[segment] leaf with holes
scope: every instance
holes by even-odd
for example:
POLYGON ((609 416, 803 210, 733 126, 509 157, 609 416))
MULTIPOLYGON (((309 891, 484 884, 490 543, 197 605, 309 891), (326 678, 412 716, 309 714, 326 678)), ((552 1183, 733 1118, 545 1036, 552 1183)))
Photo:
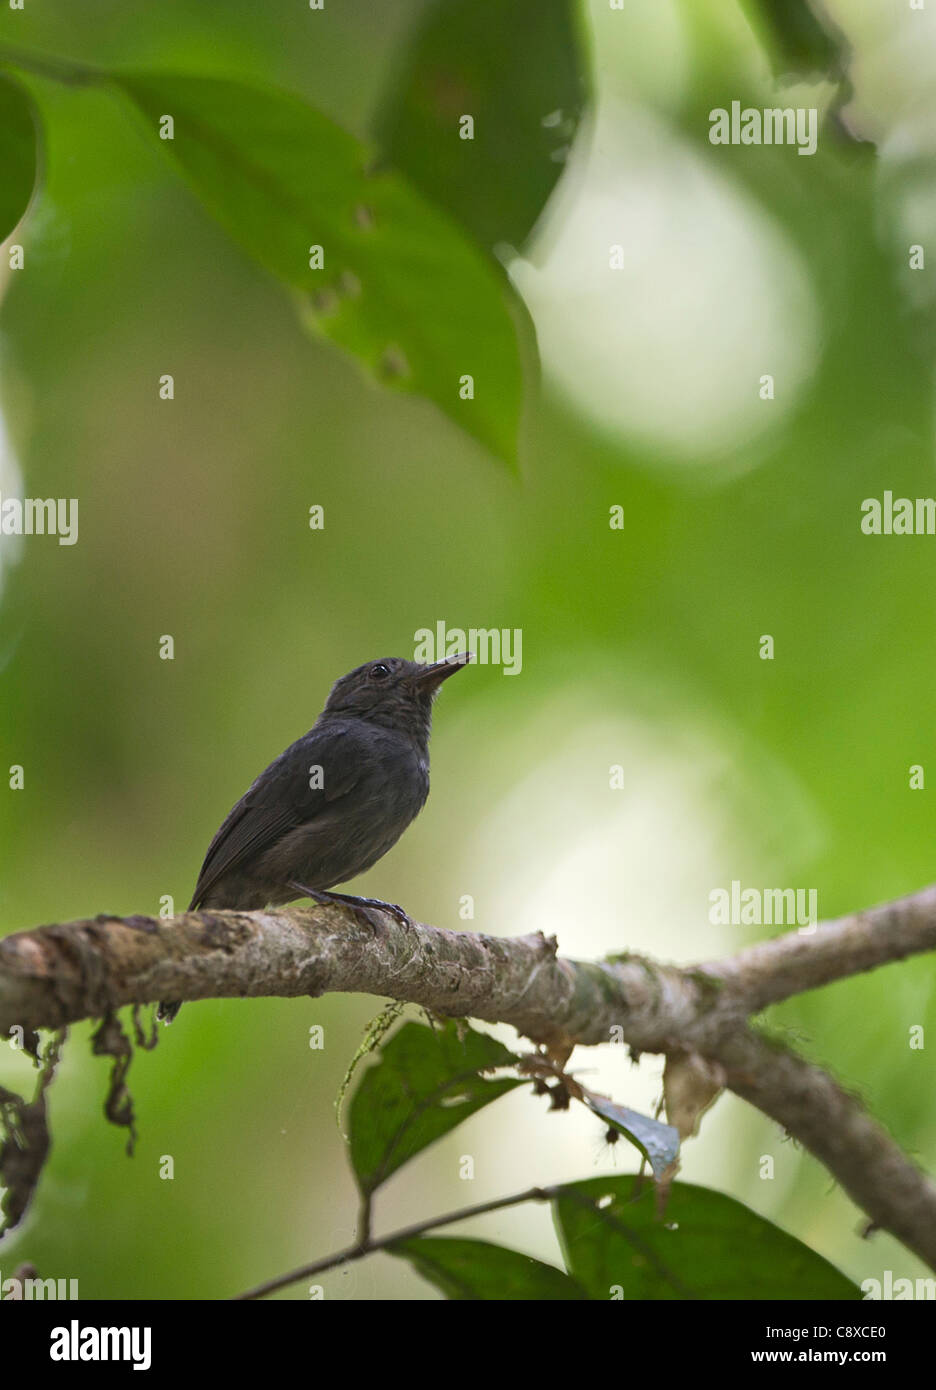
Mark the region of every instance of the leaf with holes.
POLYGON ((654 1185, 632 1177, 591 1179, 565 1187, 554 1203, 554 1217, 568 1271, 594 1299, 658 1300, 853 1299, 861 1297, 858 1287, 809 1247, 725 1194, 678 1182, 670 1188, 664 1216, 658 1215, 654 1185))
POLYGON ((485 1241, 465 1238, 421 1237, 395 1242, 387 1247, 388 1252, 408 1259, 419 1274, 442 1291, 448 1299, 490 1301, 519 1300, 582 1300, 587 1297, 580 1285, 561 1270, 514 1250, 485 1241))
POLYGON ((407 47, 404 67, 393 83, 377 121, 377 135, 386 154, 420 189, 449 210, 487 247, 503 241, 519 248, 531 232, 563 169, 587 96, 578 7, 574 0, 436 0, 428 4, 413 43, 407 47))
POLYGON ((248 253, 294 292, 305 325, 341 346, 385 385, 423 394, 506 462, 515 463, 523 384, 519 335, 526 315, 501 272, 455 223, 396 172, 376 169, 368 149, 306 102, 290 94, 233 81, 166 74, 111 74, 144 114, 154 140, 178 163, 198 197, 248 253), (172 138, 159 140, 159 126, 172 116, 172 138))
POLYGON ((435 1029, 411 1022, 401 1027, 380 1050, 378 1063, 365 1072, 355 1092, 349 1111, 350 1158, 361 1190, 368 1195, 411 1158, 485 1106, 525 1082, 517 1078, 487 1078, 480 1073, 514 1064, 514 1056, 493 1038, 470 1029, 459 1030, 453 1021, 435 1029))

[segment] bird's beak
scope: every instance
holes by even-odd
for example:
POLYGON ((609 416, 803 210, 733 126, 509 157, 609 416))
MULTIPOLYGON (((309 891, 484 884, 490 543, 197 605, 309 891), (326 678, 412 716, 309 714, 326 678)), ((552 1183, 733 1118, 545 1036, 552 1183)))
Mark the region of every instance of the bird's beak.
POLYGON ((451 656, 432 664, 426 666, 414 676, 414 682, 421 689, 428 688, 434 690, 445 680, 468 664, 473 658, 473 653, 467 652, 451 656))

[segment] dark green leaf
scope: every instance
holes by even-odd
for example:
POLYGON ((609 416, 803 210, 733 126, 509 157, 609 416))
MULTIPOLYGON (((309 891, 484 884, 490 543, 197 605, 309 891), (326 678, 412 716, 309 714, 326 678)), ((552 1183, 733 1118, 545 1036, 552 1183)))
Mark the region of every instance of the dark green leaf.
POLYGON ((349 1110, 349 1136, 351 1161, 362 1192, 371 1193, 406 1161, 495 1099, 524 1082, 516 1078, 487 1079, 479 1074, 481 1070, 511 1065, 514 1056, 495 1039, 470 1029, 461 1038, 454 1022, 435 1029, 411 1022, 404 1025, 379 1052, 380 1061, 365 1072, 356 1090, 349 1110))
POLYGON ((845 40, 839 30, 826 18, 820 19, 807 0, 743 0, 755 23, 765 32, 776 75, 821 72, 834 79, 840 77, 844 68, 843 49, 845 40))
POLYGON ((37 179, 37 140, 38 126, 30 98, 19 85, 0 74, 0 241, 6 240, 23 216, 29 203, 37 179))
POLYGON ((617 1105, 603 1097, 585 1092, 585 1103, 590 1109, 623 1135, 641 1151, 650 1163, 655 1176, 660 1177, 679 1155, 679 1132, 673 1127, 622 1106, 617 1105))
POLYGON ((859 1299, 859 1290, 824 1258, 729 1196, 680 1182, 671 1187, 663 1220, 657 1215, 654 1185, 631 1177, 593 1179, 568 1186, 553 1207, 568 1271, 585 1288, 592 1299, 776 1299, 859 1299))
POLYGON ((115 78, 145 114, 155 140, 162 116, 172 115, 175 138, 158 141, 183 169, 198 196, 250 255, 295 291, 304 323, 345 349, 386 385, 423 394, 504 460, 515 462, 523 382, 517 329, 524 314, 502 274, 458 226, 393 171, 376 171, 366 148, 308 104, 289 94, 230 81, 165 74, 123 74, 115 78), (461 377, 472 376, 474 399, 460 399, 461 377), (323 248, 323 268, 310 268, 311 247, 323 248))
POLYGON ((388 1248, 389 1252, 409 1259, 419 1273, 452 1300, 582 1300, 587 1296, 575 1281, 558 1269, 514 1250, 481 1240, 440 1237, 422 1237, 393 1243, 388 1248))
POLYGON ((453 212, 488 247, 502 241, 519 247, 529 234, 560 175, 587 95, 576 5, 569 0, 446 0, 430 4, 402 71, 389 94, 377 124, 377 135, 388 157, 427 194, 453 212), (460 137, 460 118, 473 117, 474 139, 460 137))

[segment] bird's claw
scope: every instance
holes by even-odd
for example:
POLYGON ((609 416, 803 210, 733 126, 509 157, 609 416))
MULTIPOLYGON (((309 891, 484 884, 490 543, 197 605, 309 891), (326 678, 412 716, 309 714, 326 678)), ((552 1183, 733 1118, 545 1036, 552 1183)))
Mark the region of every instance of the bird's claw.
POLYGON ((380 902, 373 904, 392 916, 403 925, 407 925, 411 924, 411 920, 408 914, 400 905, 380 902))
POLYGON ((351 906, 363 916, 375 930, 380 930, 380 924, 371 914, 371 909, 389 914, 403 925, 411 925, 411 918, 400 905, 389 903, 376 899, 336 894, 335 897, 351 906))

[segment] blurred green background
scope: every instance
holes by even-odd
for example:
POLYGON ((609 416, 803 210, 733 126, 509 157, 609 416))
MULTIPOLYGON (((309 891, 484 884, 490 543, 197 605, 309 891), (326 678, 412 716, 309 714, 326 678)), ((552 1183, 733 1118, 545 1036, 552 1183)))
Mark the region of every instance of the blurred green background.
MULTIPOLYGON (((226 237, 116 94, 30 79, 45 127, 44 186, 16 239, 27 245, 27 269, 3 273, 1 492, 79 498, 79 544, 0 536, 0 767, 25 766, 25 790, 1 793, 0 931, 97 914, 154 913, 166 893, 184 908, 211 834, 258 770, 313 722, 335 677, 366 659, 411 652, 419 627, 522 629, 523 673, 478 665, 447 687, 437 709, 430 804, 399 846, 359 884, 426 921, 509 935, 541 927, 572 957, 629 949, 687 962, 728 953, 771 930, 709 925, 709 892, 726 885, 815 887, 823 918, 916 890, 934 878, 936 538, 862 535, 863 498, 933 495, 933 271, 908 268, 912 243, 936 257, 934 13, 858 0, 828 0, 846 39, 853 92, 809 159, 788 148, 710 146, 708 110, 731 103, 833 106, 833 83, 786 72, 754 9, 719 0, 660 0, 619 10, 593 0, 582 11, 593 105, 560 159, 564 175, 529 240, 497 247, 536 327, 544 381, 527 383, 518 478, 427 401, 383 391, 333 346, 306 336, 282 288, 226 237), (175 400, 159 400, 158 377, 174 374, 175 400), (325 530, 309 530, 311 505, 325 507, 325 530), (175 660, 159 660, 161 635, 174 636, 175 660), (458 919, 463 894, 477 904, 473 923, 458 919), (913 764, 925 767, 926 789, 909 789, 913 764), (775 659, 759 659, 761 635, 774 636, 775 659), (760 399, 762 375, 775 377, 775 399, 760 399)), ((129 1072, 141 1136, 133 1159, 102 1113, 109 1062, 89 1057, 89 1027, 74 1028, 51 1098, 54 1149, 30 1216, 0 1244, 0 1272, 28 1258, 44 1277, 77 1277, 82 1297, 223 1297, 350 1241, 356 1205, 331 1102, 377 1000, 344 997, 193 1004, 129 1072), (325 1025, 325 1050, 308 1048, 311 1025, 325 1025), (175 1179, 158 1178, 164 1154, 175 1157, 175 1179)), ((0 41, 104 65, 231 75, 297 91, 357 136, 368 136, 406 64, 423 7, 414 0, 344 0, 313 13, 295 0, 257 6, 245 0, 90 0, 0 12, 0 41)), ((909 1050, 910 1027, 936 1023, 931 961, 919 957, 772 1010, 810 1056, 834 1068, 925 1166, 936 1150, 932 1049, 909 1050)), ((525 1093, 504 1099, 399 1173, 377 1203, 378 1230, 523 1188, 632 1166, 592 1116, 554 1113, 525 1093), (461 1154, 475 1157, 475 1180, 459 1180, 461 1154)), ((724 1096, 684 1152, 683 1176, 733 1194, 821 1252, 855 1279, 922 1272, 889 1236, 859 1239, 860 1215, 821 1168, 767 1119, 724 1096)), ((594 1048, 572 1058, 592 1087, 643 1111, 658 1099, 662 1061, 594 1048)), ((328 1298, 436 1297, 406 1266, 381 1256, 325 1278, 328 1298)), ((557 1260, 547 1213, 524 1208, 458 1228, 557 1260)), ((23 1056, 1 1049, 0 1085, 32 1085, 23 1056)), ((508 171, 515 130, 508 102, 497 142, 508 171)))

